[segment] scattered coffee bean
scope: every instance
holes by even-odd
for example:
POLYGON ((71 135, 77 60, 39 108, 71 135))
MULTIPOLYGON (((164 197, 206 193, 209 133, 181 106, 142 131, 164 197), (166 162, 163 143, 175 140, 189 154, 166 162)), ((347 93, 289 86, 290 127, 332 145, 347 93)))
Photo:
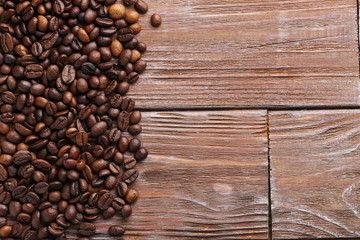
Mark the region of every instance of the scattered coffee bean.
MULTIPOLYGON (((129 186, 137 179, 139 172, 136 168, 137 162, 146 158, 148 154, 147 150, 141 146, 140 140, 132 136, 141 133, 141 113, 135 110, 135 100, 125 96, 132 84, 136 83, 146 68, 146 63, 142 57, 147 45, 136 38, 142 27, 138 21, 141 13, 148 12, 148 5, 142 0, 124 0, 122 5, 115 0, 40 0, 18 1, 0 0, 0 59, 2 76, 0 76, 0 170, 0 238, 33 240, 38 239, 67 239, 65 230, 73 225, 78 225, 79 240, 88 239, 96 233, 96 227, 92 222, 102 215, 106 220, 118 214, 125 218, 131 216, 132 210, 131 205, 140 194, 129 186), (125 6, 133 6, 135 10, 127 10, 125 6)), ((125 231, 120 225, 109 227, 109 235, 114 236, 122 236, 125 231)), ((161 25, 161 17, 153 15, 152 25, 161 25)))
POLYGON ((151 17, 151 24, 155 27, 157 27, 161 25, 162 21, 162 19, 160 15, 158 14, 153 14, 151 17))

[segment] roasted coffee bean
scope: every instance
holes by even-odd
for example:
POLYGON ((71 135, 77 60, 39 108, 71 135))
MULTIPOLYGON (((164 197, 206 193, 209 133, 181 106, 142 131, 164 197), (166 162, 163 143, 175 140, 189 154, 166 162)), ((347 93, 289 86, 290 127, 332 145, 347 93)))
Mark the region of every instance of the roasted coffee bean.
POLYGON ((63 13, 65 10, 65 4, 60 0, 55 0, 54 4, 53 5, 54 12, 59 15, 63 13))
POLYGON ((122 207, 121 212, 122 217, 126 218, 130 216, 132 213, 132 207, 128 204, 126 204, 122 207))
POLYGON ((28 202, 34 205, 35 205, 39 204, 40 200, 40 198, 37 194, 33 192, 30 192, 26 194, 26 198, 28 202))
POLYGON ((21 165, 25 164, 30 161, 31 161, 32 157, 30 152, 29 151, 21 150, 23 151, 19 151, 14 154, 13 159, 14 163, 17 165, 21 165))
POLYGON ((121 180, 128 184, 131 184, 132 183, 137 179, 138 175, 138 171, 134 169, 130 169, 125 172, 124 173, 121 178, 121 180))
POLYGON ((12 227, 12 232, 11 232, 14 237, 19 238, 20 238, 23 231, 23 225, 20 223, 15 223, 12 227))
POLYGON ((121 198, 114 198, 112 204, 112 206, 115 210, 120 211, 121 211, 124 205, 125 205, 125 201, 121 198))
POLYGON ((71 65, 66 65, 63 70, 62 73, 62 81, 66 84, 72 84, 70 83, 74 82, 76 73, 75 68, 71 65))
POLYGON ((148 153, 147 149, 143 148, 138 149, 135 153, 134 156, 136 160, 141 161, 145 159, 148 155, 148 153))
POLYGON ((123 235, 125 231, 123 227, 119 225, 114 225, 110 227, 109 227, 108 231, 111 236, 119 236, 123 235))
POLYGON ((91 132, 93 136, 93 137, 97 137, 104 133, 108 128, 108 126, 106 122, 102 121, 101 121, 97 123, 91 128, 91 132))
POLYGON ((112 193, 106 193, 102 195, 101 195, 98 200, 97 205, 100 210, 105 210, 111 206, 113 199, 112 195, 110 194, 112 193))
POLYGON ((95 19, 95 23, 100 27, 112 27, 114 23, 114 21, 112 19, 108 18, 103 18, 99 17, 95 19))
POLYGON ((58 213, 57 209, 50 207, 49 208, 45 208, 47 209, 41 211, 41 220, 46 223, 52 222, 55 221, 56 217, 57 217, 58 213))
POLYGON ((145 14, 148 10, 148 6, 146 2, 142 0, 137 0, 137 2, 135 4, 135 9, 140 13, 145 14))
POLYGON ((126 130, 129 125, 130 121, 130 114, 128 112, 124 111, 122 111, 119 115, 117 121, 118 126, 121 131, 122 131, 126 130))
MULTIPOLYGON (((0 237, 6 239, 10 236, 19 239, 67 239, 64 230, 74 224, 96 220, 100 214, 106 219, 114 216, 119 210, 124 218, 130 216, 132 209, 124 202, 131 203, 136 200, 138 193, 127 186, 136 180, 138 173, 134 168, 137 160, 143 160, 148 154, 146 149, 141 147, 140 139, 122 136, 122 130, 134 135, 141 133, 141 113, 134 110, 135 103, 131 98, 122 98, 129 90, 129 83, 135 83, 146 67, 146 62, 141 59, 141 55, 147 47, 133 36, 141 31, 141 26, 137 22, 140 14, 132 10, 127 11, 124 5, 113 0, 60 0, 0 1, 0 46, 3 50, 0 59, 2 76, 0 76, 0 99, 1 103, 0 124, 0 132, 3 138, 0 142, 0 192, 0 216, 5 216, 4 221, 0 220, 0 237), (7 214, 17 221, 11 230, 7 229, 7 214), (113 198, 113 191, 122 198, 113 198), (127 156, 129 152, 133 154, 134 158, 127 156)), ((147 5, 141 1, 125 0, 125 5, 133 5, 142 12, 147 5)), ((80 232, 91 237, 95 232, 94 227, 86 224, 80 232)), ((120 235, 123 230, 114 228, 112 235, 120 235)))
POLYGON ((79 227, 79 231, 80 235, 84 236, 88 236, 89 237, 94 235, 96 231, 96 226, 94 224, 86 222, 82 222, 84 223, 81 223, 79 227))
POLYGON ((24 75, 25 73, 26 78, 31 79, 40 78, 42 76, 43 72, 43 67, 41 65, 37 64, 30 64, 25 67, 24 75))
POLYGON ((49 184, 45 182, 42 182, 35 184, 34 189, 35 192, 39 194, 43 194, 47 192, 49 188, 49 184))
POLYGON ((55 44, 59 37, 59 36, 58 32, 52 32, 50 33, 49 33, 43 36, 40 42, 45 50, 47 50, 51 48, 55 44))
POLYGON ((160 15, 158 14, 153 14, 151 17, 151 24, 155 27, 157 27, 161 25, 162 21, 162 19, 160 15))
POLYGON ((128 170, 134 168, 136 165, 136 160, 133 158, 128 158, 124 160, 123 165, 124 169, 128 170))
POLYGON ((10 33, 6 32, 7 33, 3 33, 0 37, 0 45, 4 52, 7 53, 11 53, 14 49, 14 44, 13 39, 10 33))
POLYGON ((48 226, 48 231, 51 235, 55 236, 59 236, 63 234, 64 232, 64 228, 58 225, 57 223, 53 222, 48 226))
POLYGON ((132 40, 134 36, 134 33, 132 29, 130 28, 123 28, 118 31, 118 34, 117 39, 121 42, 126 42, 132 40))

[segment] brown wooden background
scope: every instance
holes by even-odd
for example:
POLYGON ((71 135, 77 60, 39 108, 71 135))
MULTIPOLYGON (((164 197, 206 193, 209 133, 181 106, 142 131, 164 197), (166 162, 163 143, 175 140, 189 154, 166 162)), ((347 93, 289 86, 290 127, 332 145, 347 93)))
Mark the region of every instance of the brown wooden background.
POLYGON ((143 30, 139 38, 147 43, 149 49, 144 58, 148 63, 148 69, 130 93, 144 112, 142 141, 151 150, 148 159, 139 165, 140 176, 135 187, 140 190, 141 196, 135 206, 133 215, 127 222, 119 218, 111 222, 99 221, 97 239, 104 239, 107 226, 116 222, 124 223, 127 229, 126 239, 243 239, 360 238, 360 112, 359 85, 358 4, 356 0, 160 0, 149 0, 150 11, 142 20, 143 30), (163 26, 155 29, 150 26, 149 17, 156 12, 163 16, 163 26))

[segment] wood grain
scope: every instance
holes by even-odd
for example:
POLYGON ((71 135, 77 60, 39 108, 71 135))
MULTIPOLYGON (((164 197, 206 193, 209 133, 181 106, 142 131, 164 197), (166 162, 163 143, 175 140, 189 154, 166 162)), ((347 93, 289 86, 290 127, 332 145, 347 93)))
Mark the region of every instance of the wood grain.
POLYGON ((270 143, 271 177, 272 221, 274 239, 315 238, 356 237, 360 238, 360 169, 359 165, 360 151, 360 110, 334 110, 332 111, 304 111, 282 112, 271 112, 269 116, 269 127, 270 143))
POLYGON ((180 112, 144 113, 142 140, 151 151, 151 156, 138 166, 140 173, 135 188, 139 190, 141 196, 135 205, 133 215, 128 221, 124 221, 117 217, 110 221, 97 221, 97 233, 94 239, 103 239, 109 225, 114 224, 124 224, 128 230, 125 239, 268 239, 267 157, 266 111, 218 111, 216 112, 180 112))
POLYGON ((179 1, 154 0, 149 1, 150 11, 141 21, 143 29, 138 38, 147 43, 149 50, 143 58, 148 61, 148 69, 130 93, 137 101, 138 106, 143 109, 162 109, 241 108, 324 107, 359 106, 359 76, 357 22, 357 5, 355 0, 299 0, 295 1, 283 0, 225 0, 221 1, 205 0, 179 1), (156 12, 163 16, 163 25, 159 28, 152 28, 149 23, 150 15, 156 12))

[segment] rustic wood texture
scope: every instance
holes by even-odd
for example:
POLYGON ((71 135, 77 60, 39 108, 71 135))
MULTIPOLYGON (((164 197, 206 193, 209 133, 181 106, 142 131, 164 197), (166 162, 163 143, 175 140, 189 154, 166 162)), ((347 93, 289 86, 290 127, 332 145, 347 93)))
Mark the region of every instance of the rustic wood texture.
POLYGON ((151 0, 149 4, 150 8, 149 13, 141 21, 143 29, 138 38, 148 44, 148 51, 144 57, 148 62, 148 69, 139 82, 129 93, 137 100, 138 106, 143 109, 171 109, 228 108, 320 107, 359 106, 358 78, 359 74, 357 30, 357 5, 355 0, 299 0, 295 1, 283 0, 226 0, 222 1, 202 0, 180 1, 151 0), (163 25, 159 28, 150 27, 150 15, 156 12, 163 16, 163 25))
POLYGON ((359 164, 360 150, 360 110, 333 110, 331 111, 308 111, 270 112, 269 119, 271 178, 272 220, 273 235, 274 239, 319 238, 356 237, 360 238, 360 169, 359 164))
MULTIPOLYGON (((266 239, 268 235, 268 171, 266 111, 218 111, 216 112, 183 112, 143 113, 143 127, 144 131, 141 138, 151 152, 149 158, 138 166, 140 173, 135 188, 139 190, 141 196, 134 206, 134 214, 125 222, 118 217, 108 221, 97 221, 98 233, 106 233, 108 226, 112 224, 125 224, 127 230, 126 239, 266 239)), ((97 234, 93 239, 103 239, 104 234, 97 234)))

